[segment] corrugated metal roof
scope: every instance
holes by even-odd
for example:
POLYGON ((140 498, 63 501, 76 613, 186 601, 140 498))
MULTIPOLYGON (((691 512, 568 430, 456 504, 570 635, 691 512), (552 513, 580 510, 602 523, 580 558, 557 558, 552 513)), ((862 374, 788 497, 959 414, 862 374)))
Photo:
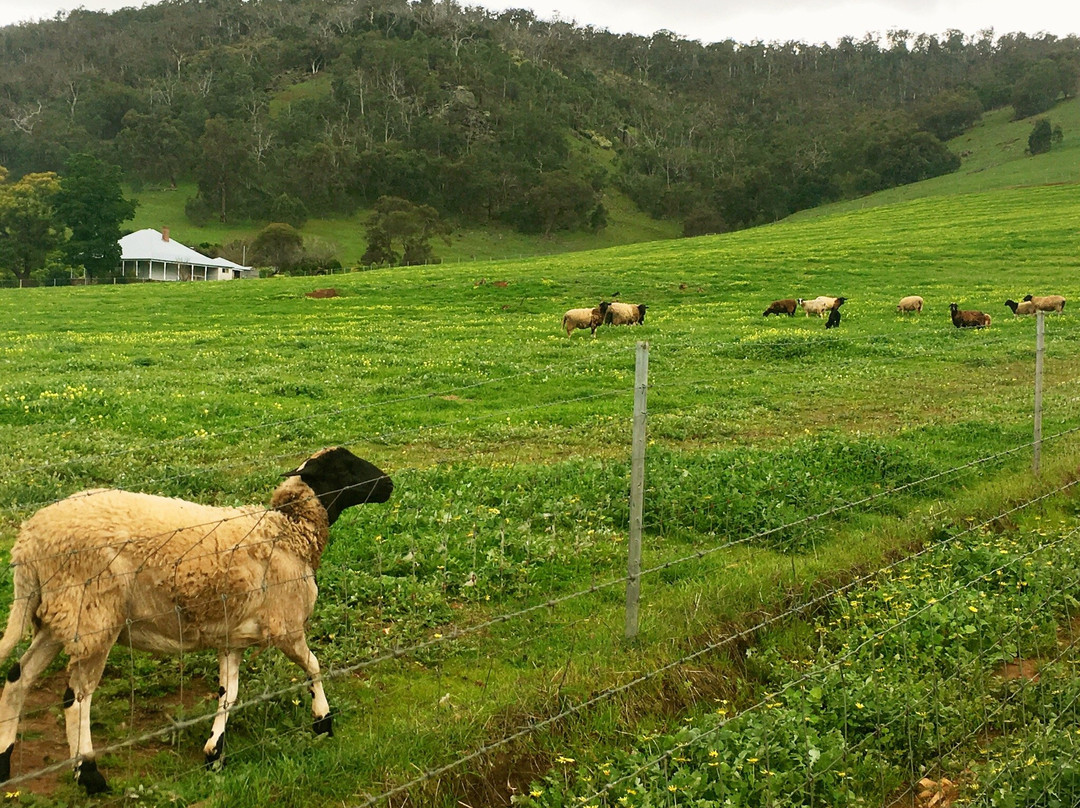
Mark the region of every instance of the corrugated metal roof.
POLYGON ((154 229, 144 229, 122 237, 119 241, 122 252, 122 260, 151 260, 155 261, 234 269, 250 269, 223 258, 210 258, 172 239, 165 241, 161 232, 154 229))

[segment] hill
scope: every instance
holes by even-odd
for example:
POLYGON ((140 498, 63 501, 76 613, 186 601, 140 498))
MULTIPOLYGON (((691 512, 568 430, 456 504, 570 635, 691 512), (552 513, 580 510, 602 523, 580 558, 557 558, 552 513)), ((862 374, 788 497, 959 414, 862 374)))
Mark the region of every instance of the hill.
MULTIPOLYGON (((1032 127, 1032 119, 1013 120, 1011 108, 989 112, 972 130, 949 141, 947 146, 961 159, 961 167, 951 174, 871 194, 854 200, 832 203, 791 215, 790 220, 799 221, 929 197, 945 197, 1032 185, 1049 185, 1080 182, 1075 166, 1080 145, 1080 103, 1073 99, 1056 106, 1045 115, 1063 130, 1063 140, 1047 153, 1033 157, 1026 153, 1027 137, 1032 127)), ((545 237, 527 235, 494 223, 482 228, 461 227, 455 231, 448 246, 437 242, 436 252, 444 261, 493 260, 592 249, 678 237, 679 226, 675 222, 653 219, 641 213, 625 195, 612 187, 604 191, 603 201, 610 214, 607 227, 599 233, 559 231, 545 237)), ((360 211, 346 219, 311 219, 300 232, 331 245, 345 266, 357 266, 366 246, 363 237, 367 211, 360 211)), ((196 190, 193 186, 183 185, 175 189, 135 193, 140 205, 132 225, 134 229, 186 221, 182 206, 196 190)), ((250 241, 256 233, 255 225, 185 224, 172 230, 179 240, 193 244, 250 241)))
MULTIPOLYGON (((0 29, 0 162, 14 179, 36 171, 63 171, 70 156, 87 152, 121 167, 138 188, 180 187, 187 219, 209 229, 211 221, 253 230, 268 221, 330 220, 346 225, 385 196, 431 206, 468 236, 459 256, 490 255, 481 233, 491 230, 517 246, 513 232, 528 235, 529 251, 621 242, 645 236, 723 232, 772 222, 798 211, 949 173, 961 162, 942 142, 965 132, 985 113, 1011 106, 1024 119, 1075 97, 1080 67, 1080 43, 1072 37, 948 33, 941 37, 901 32, 845 38, 836 44, 696 42, 663 31, 645 38, 541 19, 521 8, 496 13, 446 2, 311 0, 181 0, 106 13, 77 9, 58 19, 0 29), (663 222, 649 226, 633 209, 663 222)), ((338 236, 347 257, 355 253, 355 240, 338 236)))

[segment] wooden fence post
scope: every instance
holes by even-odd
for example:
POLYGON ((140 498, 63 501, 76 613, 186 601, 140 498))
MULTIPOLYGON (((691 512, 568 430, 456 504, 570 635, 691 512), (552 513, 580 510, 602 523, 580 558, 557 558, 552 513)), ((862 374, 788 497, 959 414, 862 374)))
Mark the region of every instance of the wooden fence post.
POLYGON ((638 632, 644 483, 645 470, 646 428, 649 348, 648 342, 638 342, 636 351, 631 470, 629 540, 628 549, 628 577, 626 597, 626 615, 625 638, 634 638, 638 632))
POLYGON ((1045 346, 1045 313, 1040 310, 1037 314, 1037 334, 1035 376, 1034 409, 1033 460, 1033 472, 1037 477, 1040 473, 1042 429, 1043 370, 1045 346))

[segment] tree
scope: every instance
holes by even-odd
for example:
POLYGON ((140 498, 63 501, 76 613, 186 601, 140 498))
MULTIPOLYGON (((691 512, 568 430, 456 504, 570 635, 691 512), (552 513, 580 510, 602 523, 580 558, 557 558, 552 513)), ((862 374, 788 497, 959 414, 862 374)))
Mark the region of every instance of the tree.
POLYGON ((1028 139, 1028 150, 1031 155, 1036 155, 1050 151, 1053 134, 1051 125, 1049 120, 1045 118, 1040 118, 1036 120, 1028 139))
POLYGON ((118 242, 121 236, 120 224, 134 217, 136 202, 124 198, 121 186, 121 171, 119 167, 107 164, 92 155, 76 153, 68 159, 64 173, 60 179, 55 205, 57 217, 71 232, 63 248, 64 255, 71 266, 82 266, 90 277, 111 274, 120 265, 121 249, 118 242))
POLYGON ((204 133, 199 143, 201 154, 197 160, 196 177, 201 198, 217 209, 219 221, 226 222, 229 211, 240 202, 246 184, 254 172, 249 145, 243 125, 216 116, 206 121, 204 133))
POLYGON ((1045 59, 1030 68, 1014 87, 1012 99, 1015 119, 1021 119, 1047 111, 1056 103, 1061 91, 1061 74, 1057 65, 1049 59, 1045 59))
POLYGON ((0 167, 0 268, 9 269, 19 280, 28 280, 33 272, 44 268, 48 257, 63 241, 63 226, 58 222, 53 202, 60 187, 57 175, 52 172, 27 174, 15 183, 4 183, 8 172, 0 167))
POLYGON ((441 220, 438 210, 428 205, 418 205, 401 197, 383 196, 376 201, 373 213, 368 221, 366 236, 369 245, 361 261, 366 264, 395 264, 398 260, 397 244, 401 246, 400 265, 415 265, 437 262, 430 243, 432 237, 441 236, 448 244, 450 228, 441 220))
POLYGON ((253 259, 257 263, 275 267, 278 271, 286 271, 292 267, 301 256, 303 245, 303 235, 289 224, 283 223, 270 223, 258 233, 252 243, 253 259))

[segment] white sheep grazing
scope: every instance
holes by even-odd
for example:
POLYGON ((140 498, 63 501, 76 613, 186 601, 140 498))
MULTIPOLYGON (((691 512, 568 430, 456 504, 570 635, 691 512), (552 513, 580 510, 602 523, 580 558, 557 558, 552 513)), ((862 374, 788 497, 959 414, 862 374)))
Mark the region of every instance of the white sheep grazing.
POLYGON ((902 297, 897 306, 897 312, 902 313, 918 312, 921 313, 924 303, 923 297, 916 295, 902 297))
POLYGON ((585 308, 578 308, 569 310, 564 314, 562 324, 569 338, 575 329, 591 328, 591 335, 595 336, 596 328, 603 323, 606 312, 610 304, 606 302, 602 302, 597 306, 591 309, 585 308))
POLYGON ((610 304, 604 318, 604 323, 611 325, 630 325, 643 324, 647 308, 646 304, 631 304, 615 302, 610 304))
POLYGON ((825 312, 830 310, 825 301, 820 299, 808 300, 799 299, 799 303, 808 317, 812 315, 820 317, 825 316, 825 312))
POLYGON ((111 648, 119 640, 136 648, 164 654, 212 648, 219 652, 219 702, 211 733, 204 749, 207 766, 221 757, 228 713, 237 699, 239 666, 245 648, 275 646, 305 671, 309 681, 315 732, 332 734, 331 716, 321 681, 319 663, 306 644, 304 628, 318 593, 314 579, 332 524, 345 508, 389 499, 393 482, 375 466, 340 447, 320 450, 287 474, 272 496, 270 509, 211 507, 182 500, 109 489, 85 491, 43 508, 24 523, 11 553, 14 570, 14 599, 0 647, 0 660, 6 659, 28 629, 34 629, 30 648, 10 668, 0 701, 0 782, 8 780, 20 714, 29 689, 61 649, 69 656, 69 683, 63 701, 69 751, 75 763, 75 778, 91 795, 109 789, 97 766, 90 733, 90 705, 111 648))

